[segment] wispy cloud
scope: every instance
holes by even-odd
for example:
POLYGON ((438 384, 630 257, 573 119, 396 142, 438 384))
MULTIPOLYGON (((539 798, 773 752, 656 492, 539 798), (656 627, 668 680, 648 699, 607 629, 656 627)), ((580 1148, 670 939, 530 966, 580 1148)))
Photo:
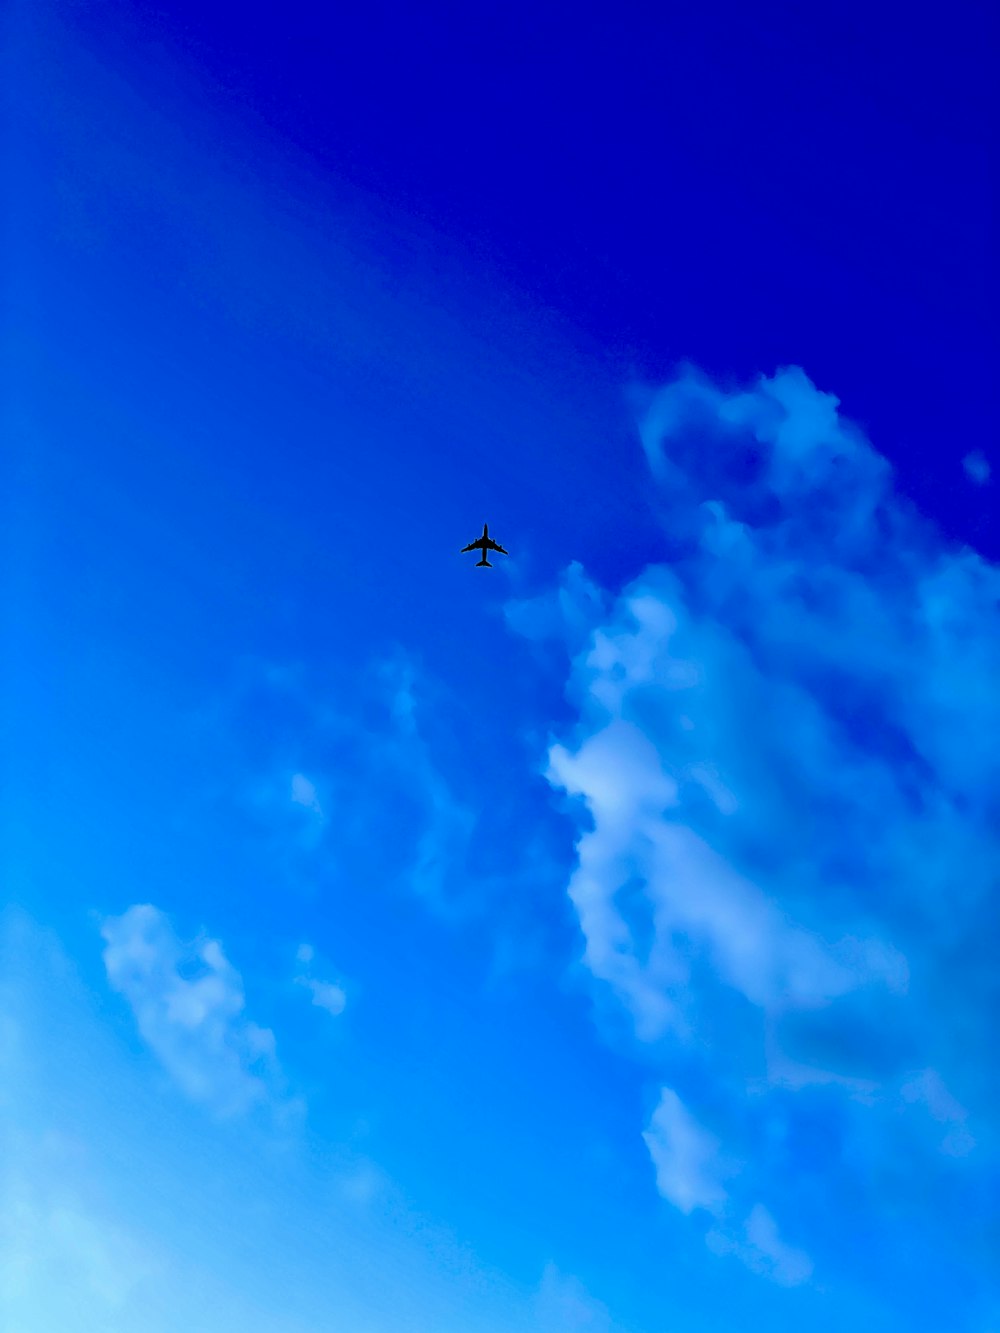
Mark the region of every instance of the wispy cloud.
MULTIPOLYGON (((301 889, 312 891, 318 879, 334 874, 354 875, 412 891, 432 909, 446 916, 461 912, 469 845, 478 819, 474 808, 462 797, 441 753, 448 748, 438 718, 454 713, 454 698, 441 699, 442 689, 401 649, 368 664, 363 672, 343 671, 332 686, 311 688, 305 672, 254 663, 245 665, 231 689, 234 697, 218 709, 234 737, 252 731, 242 725, 243 710, 254 712, 253 749, 240 760, 255 776, 238 780, 243 800, 254 808, 271 857, 301 889), (331 689, 339 696, 336 705, 326 700, 331 689)), ((226 725, 213 715, 213 726, 226 725)))
MULTIPOLYGON (((804 1281, 812 1262, 782 1243, 762 1193, 780 1210, 793 1207, 785 1149, 819 1113, 855 1135, 852 1171, 893 1148, 899 1116, 908 1117, 908 1151, 935 1152, 912 1116, 946 1101, 918 1070, 940 1069, 972 1119, 995 1102, 984 1015, 997 1005, 997 975, 988 962, 989 905, 1000 857, 1000 691, 1000 572, 970 550, 952 549, 893 489, 890 466, 800 370, 788 368, 745 389, 721 387, 690 367, 649 401, 641 433, 671 554, 670 564, 649 567, 614 599, 573 566, 557 594, 511 606, 508 621, 528 635, 562 634, 572 660, 566 695, 580 713, 574 734, 552 740, 544 769, 552 786, 571 797, 580 823, 570 894, 584 938, 584 964, 632 1015, 636 1035, 677 1071, 646 1133, 662 1193, 684 1211, 707 1206, 725 1216, 716 1232, 750 1266, 783 1282, 804 1281), (723 1195, 698 1108, 709 1105, 720 1148, 745 1165, 723 1195), (968 1036, 963 1050, 952 1039, 958 1024, 968 1036)), ((953 1153, 965 1123, 948 1101, 953 1153)), ((906 1191, 905 1172, 891 1186, 906 1191)))
POLYGON ((691 1213, 696 1207, 715 1212, 726 1199, 726 1192, 721 1183, 720 1144, 692 1116, 672 1089, 664 1088, 661 1092, 660 1101, 643 1136, 655 1167, 659 1192, 685 1214, 691 1213))
POLYGON ((905 1102, 922 1104, 934 1120, 949 1127, 941 1145, 943 1151, 953 1156, 963 1156, 975 1148, 975 1141, 966 1128, 967 1112, 945 1086, 940 1076, 935 1070, 929 1068, 921 1071, 903 1084, 901 1094, 905 1102))
POLYGON ((985 485, 991 478, 991 468, 988 461, 981 451, 976 450, 969 453, 963 459, 963 467, 967 477, 976 485, 980 486, 985 485))
POLYGON ((763 1205, 755 1204, 742 1229, 742 1236, 733 1238, 719 1228, 712 1228, 706 1238, 709 1247, 719 1255, 733 1254, 752 1270, 785 1286, 795 1286, 807 1281, 812 1275, 813 1265, 808 1255, 781 1240, 774 1219, 763 1205))
POLYGON ((254 834, 273 876, 304 901, 356 884, 369 896, 412 895, 435 917, 473 936, 485 955, 486 985, 535 965, 548 953, 552 934, 567 925, 561 912, 557 924, 537 912, 540 894, 558 894, 565 863, 565 832, 538 818, 539 778, 525 769, 526 742, 505 732, 496 746, 497 721, 474 716, 467 699, 427 669, 416 653, 397 647, 357 668, 341 663, 314 677, 305 666, 280 669, 258 661, 242 662, 204 723, 233 746, 227 773, 215 781, 214 799, 252 813, 254 834), (482 750, 464 743, 469 734, 492 738, 489 801, 483 801, 482 750), (511 744, 507 765, 502 745, 511 744))
POLYGON ((320 820, 325 820, 323 809, 314 783, 304 775, 300 773, 294 773, 291 780, 291 798, 294 803, 303 807, 317 816, 320 820))
POLYGON ((38 1122, 38 1112, 47 1120, 50 1106, 34 1107, 35 1115, 25 1114, 27 1106, 16 1104, 30 1085, 32 1061, 22 1057, 3 1070, 13 1090, 14 1104, 0 1116, 0 1129, 5 1167, 0 1185, 0 1306, 6 1327, 37 1333, 49 1328, 134 1328, 145 1315, 145 1326, 160 1328, 159 1320, 149 1319, 150 1309, 174 1275, 168 1253, 154 1240, 112 1212, 105 1191, 94 1186, 91 1156, 75 1122, 67 1135, 38 1122))
POLYGON ((468 848, 477 818, 472 807, 460 799, 436 762, 423 732, 413 664, 401 658, 383 664, 380 675, 388 688, 395 728, 382 742, 386 756, 395 766, 423 810, 422 826, 416 844, 414 857, 408 876, 412 889, 439 911, 452 911, 455 906, 451 891, 455 886, 454 869, 465 870, 468 848))
POLYGON ((44 1200, 25 1181, 6 1189, 0 1232, 0 1302, 6 1311, 27 1313, 33 1319, 47 1309, 57 1318, 92 1318, 92 1327, 110 1327, 117 1314, 141 1308, 143 1290, 151 1279, 160 1275, 162 1264, 144 1249, 138 1240, 121 1227, 91 1210, 66 1192, 44 1200))
POLYGON ((313 1004, 325 1010, 334 1017, 339 1016, 346 1006, 347 998, 344 989, 338 984, 316 978, 311 972, 311 967, 315 959, 315 950, 312 945, 304 943, 299 946, 296 954, 297 960, 307 969, 299 973, 295 979, 296 983, 306 988, 311 994, 313 1004))
POLYGON ((126 997, 135 1015, 140 1033, 186 1095, 223 1115, 235 1114, 269 1098, 277 1086, 278 1071, 273 1033, 246 1018, 243 982, 216 939, 206 938, 184 944, 177 936, 165 914, 150 904, 141 904, 103 922, 104 960, 109 983, 126 997))
POLYGON ((611 1317, 607 1308, 590 1293, 579 1279, 562 1272, 553 1264, 548 1264, 544 1271, 538 1294, 536 1311, 537 1333, 613 1333, 611 1317))

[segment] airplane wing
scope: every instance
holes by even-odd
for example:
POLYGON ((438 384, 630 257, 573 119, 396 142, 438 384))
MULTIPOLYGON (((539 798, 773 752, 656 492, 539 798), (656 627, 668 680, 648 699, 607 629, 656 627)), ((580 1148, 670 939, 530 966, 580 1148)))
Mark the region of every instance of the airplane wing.
POLYGON ((461 549, 461 553, 463 553, 480 548, 483 544, 482 537, 478 540, 473 542, 461 549))
POLYGON ((502 546, 489 538, 486 544, 490 549, 505 554, 510 554, 502 546))

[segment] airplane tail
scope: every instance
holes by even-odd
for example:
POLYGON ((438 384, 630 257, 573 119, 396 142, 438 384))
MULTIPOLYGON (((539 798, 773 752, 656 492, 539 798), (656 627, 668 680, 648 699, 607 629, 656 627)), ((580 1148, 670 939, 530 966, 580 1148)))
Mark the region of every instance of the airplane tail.
POLYGON ((488 567, 492 567, 492 564, 486 559, 486 555, 484 551, 483 558, 477 563, 477 567, 483 566, 488 567))

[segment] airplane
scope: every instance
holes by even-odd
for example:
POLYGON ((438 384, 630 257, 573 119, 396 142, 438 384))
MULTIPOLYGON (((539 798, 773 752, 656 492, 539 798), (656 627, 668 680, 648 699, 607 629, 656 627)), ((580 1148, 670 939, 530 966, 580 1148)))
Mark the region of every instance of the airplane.
POLYGON ((477 566, 493 567, 487 558, 487 552, 491 550, 505 554, 509 554, 504 548, 488 536, 488 524, 484 523, 482 536, 462 549, 462 553, 481 548, 482 559, 477 562, 477 566))

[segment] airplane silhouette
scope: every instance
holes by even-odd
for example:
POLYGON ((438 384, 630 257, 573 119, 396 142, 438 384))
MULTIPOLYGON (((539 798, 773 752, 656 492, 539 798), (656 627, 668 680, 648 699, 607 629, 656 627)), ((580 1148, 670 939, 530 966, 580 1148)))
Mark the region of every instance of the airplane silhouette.
POLYGON ((484 527, 482 536, 462 549, 462 553, 481 548, 482 559, 477 562, 477 566, 493 567, 487 558, 487 552, 491 550, 508 555, 508 551, 488 536, 488 524, 484 523, 484 527))

